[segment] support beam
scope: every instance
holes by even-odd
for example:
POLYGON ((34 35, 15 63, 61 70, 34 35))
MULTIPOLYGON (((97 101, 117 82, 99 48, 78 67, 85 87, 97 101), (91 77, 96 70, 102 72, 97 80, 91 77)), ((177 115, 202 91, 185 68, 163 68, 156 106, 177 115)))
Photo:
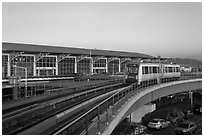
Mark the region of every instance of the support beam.
POLYGON ((110 57, 112 58, 107 58, 107 63, 109 63, 114 60, 120 60, 120 58, 116 57, 110 57))
POLYGON ((57 61, 58 62, 59 62, 66 58, 73 58, 73 56, 69 56, 72 54, 62 54, 58 56, 57 61))
POLYGON ((87 55, 85 56, 86 55, 82 55, 80 56, 76 56, 76 59, 77 63, 86 58, 92 58, 87 55))
POLYGON ((120 58, 120 63, 122 64, 124 62, 129 60, 130 61, 132 60, 129 58, 120 58))
POLYGON ((46 57, 51 53, 39 53, 41 54, 36 54, 36 56, 34 57, 36 57, 35 61, 37 62, 38 61, 44 57, 46 57))
POLYGON ((96 56, 98 57, 93 57, 93 63, 94 63, 99 60, 102 59, 106 59, 106 60, 108 59, 103 56, 96 56))
POLYGON ((10 61, 9 59, 10 62, 17 58, 18 56, 22 56, 24 52, 13 52, 11 53, 10 54, 10 61))

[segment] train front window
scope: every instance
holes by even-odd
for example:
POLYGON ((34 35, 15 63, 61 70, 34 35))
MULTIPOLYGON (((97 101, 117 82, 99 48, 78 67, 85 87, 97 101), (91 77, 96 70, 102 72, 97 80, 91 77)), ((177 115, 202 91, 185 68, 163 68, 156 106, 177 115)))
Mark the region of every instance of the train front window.
POLYGON ((137 64, 128 64, 127 67, 127 72, 130 73, 138 74, 139 65, 137 64))

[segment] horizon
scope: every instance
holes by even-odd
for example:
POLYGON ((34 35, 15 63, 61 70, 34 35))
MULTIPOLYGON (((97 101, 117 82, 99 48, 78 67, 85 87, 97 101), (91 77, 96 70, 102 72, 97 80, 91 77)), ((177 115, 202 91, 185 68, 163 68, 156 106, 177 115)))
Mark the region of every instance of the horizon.
POLYGON ((58 45, 62 47, 69 47, 90 49, 107 50, 130 52, 134 52, 157 57, 157 56, 175 58, 186 58, 198 60, 202 62, 202 2, 190 2, 192 3, 182 2, 178 3, 172 2, 167 3, 155 2, 141 3, 143 2, 121 3, 117 2, 113 3, 93 3, 95 2, 85 3, 81 2, 77 3, 72 2, 54 3, 44 2, 46 3, 32 2, 34 3, 26 2, 21 3, 19 2, 3 2, 2 7, 2 41, 14 43, 30 43, 38 45, 58 45))

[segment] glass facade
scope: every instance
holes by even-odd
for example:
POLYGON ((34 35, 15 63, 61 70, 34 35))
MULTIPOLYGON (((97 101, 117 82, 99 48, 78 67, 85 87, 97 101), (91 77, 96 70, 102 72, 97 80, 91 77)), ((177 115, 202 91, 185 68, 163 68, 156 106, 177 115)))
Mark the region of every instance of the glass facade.
POLYGON ((62 60, 58 62, 58 75, 64 75, 71 74, 75 73, 75 58, 66 58, 62 59, 62 60))
POLYGON ((93 67, 106 67, 106 59, 100 59, 98 60, 93 63, 93 67))
POLYGON ((36 62, 36 67, 56 67, 56 57, 43 57, 36 62))
POLYGON ((99 59, 93 63, 93 73, 105 73, 106 71, 106 65, 107 59, 103 58, 105 59, 99 59))
POLYGON ((4 77, 8 76, 8 60, 9 62, 8 57, 10 56, 3 54, 2 55, 2 77, 4 77))
POLYGON ((11 72, 11 76, 20 76, 21 78, 25 78, 25 69, 23 68, 27 68, 27 76, 30 77, 34 75, 34 56, 32 55, 20 55, 22 56, 13 57, 15 58, 11 60, 10 64, 11 72), (16 67, 13 66, 15 65, 16 67))
POLYGON ((108 73, 111 74, 116 74, 114 73, 119 72, 119 60, 114 60, 108 63, 108 73))
MULTIPOLYGON (((70 56, 66 57, 58 62, 58 56, 56 55, 50 55, 42 56, 38 59, 38 54, 15 54, 11 53, 9 54, 3 53, 2 56, 2 77, 11 76, 20 76, 20 78, 25 78, 25 68, 27 68, 27 77, 39 76, 43 76, 66 75, 77 73, 82 74, 101 73, 105 73, 114 74, 120 71, 124 72, 125 67, 126 63, 130 61, 131 60, 127 60, 123 61, 120 65, 120 59, 118 58, 112 58, 112 60, 107 63, 108 62, 108 58, 102 57, 96 58, 96 60, 92 59, 93 58, 87 57, 83 58, 82 60, 76 61, 77 60, 75 56, 70 56), (10 57, 11 61, 9 63, 9 59, 10 57)), ((155 72, 157 70, 151 70, 155 72)))
POLYGON ((125 60, 125 61, 121 63, 121 70, 120 68, 121 72, 123 72, 125 71, 125 67, 126 63, 130 62, 130 60, 125 60))
POLYGON ((57 69, 56 63, 57 59, 56 58, 58 57, 54 56, 45 56, 47 57, 43 57, 37 60, 36 65, 36 75, 39 76, 50 76, 58 74, 56 73, 57 69))
POLYGON ((91 59, 89 58, 85 58, 83 59, 78 62, 77 63, 77 73, 82 74, 90 74, 91 72, 91 59))

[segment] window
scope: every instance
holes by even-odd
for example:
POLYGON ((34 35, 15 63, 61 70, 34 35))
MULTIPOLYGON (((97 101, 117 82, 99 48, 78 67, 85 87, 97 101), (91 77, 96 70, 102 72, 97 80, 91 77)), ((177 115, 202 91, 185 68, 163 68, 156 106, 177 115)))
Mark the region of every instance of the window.
POLYGON ((38 60, 37 59, 36 66, 36 71, 37 73, 35 74, 40 75, 44 75, 48 76, 52 75, 56 75, 56 68, 57 70, 56 65, 56 58, 58 57, 54 56, 46 56, 44 57, 43 57, 38 60))
POLYGON ((145 74, 145 70, 143 65, 142 70, 142 74, 145 74))
POLYGON ((116 59, 108 63, 108 72, 109 74, 113 74, 117 72, 119 72, 119 60, 116 59))
POLYGON ((84 59, 78 62, 77 65, 77 72, 81 74, 89 74, 90 73, 91 65, 91 59, 89 58, 84 58, 84 59))
POLYGON ((148 66, 146 66, 144 67, 145 71, 145 74, 148 74, 148 66))
POLYGON ((98 60, 93 63, 93 67, 106 67, 106 59, 100 59, 98 60))
POLYGON ((28 76, 33 76, 34 74, 34 56, 32 55, 21 55, 23 56, 19 56, 15 57, 12 61, 11 59, 10 65, 11 69, 11 76, 14 75, 20 76, 21 78, 25 78, 25 69, 23 69, 23 68, 27 68, 27 76, 30 77, 28 76), (17 67, 13 67, 13 65, 19 66, 17 67), (22 68, 18 68, 21 67, 22 67, 22 68))
POLYGON ((125 67, 128 61, 129 63, 130 61, 131 60, 127 60, 121 63, 121 72, 124 72, 126 67, 125 67))
POLYGON ((58 69, 59 73, 57 74, 61 75, 64 75, 71 74, 75 73, 75 58, 65 58, 59 62, 58 65, 58 69))
POLYGON ((152 74, 153 72, 153 67, 149 67, 149 74, 152 74))
POLYGON ((40 59, 39 59, 36 64, 36 67, 56 67, 56 57, 44 57, 40 59))
POLYGON ((170 72, 168 71, 168 67, 165 67, 165 73, 166 73, 170 72))
POLYGON ((169 73, 172 73, 173 71, 173 67, 168 67, 169 71, 169 73))
POLYGON ((129 64, 128 66, 127 64, 128 72, 131 73, 136 73, 137 75, 138 71, 139 67, 138 69, 139 65, 137 64, 129 64))
POLYGON ((153 69, 153 73, 157 73, 157 67, 154 66, 153 69))
POLYGON ((179 72, 179 67, 176 67, 176 72, 179 72))

